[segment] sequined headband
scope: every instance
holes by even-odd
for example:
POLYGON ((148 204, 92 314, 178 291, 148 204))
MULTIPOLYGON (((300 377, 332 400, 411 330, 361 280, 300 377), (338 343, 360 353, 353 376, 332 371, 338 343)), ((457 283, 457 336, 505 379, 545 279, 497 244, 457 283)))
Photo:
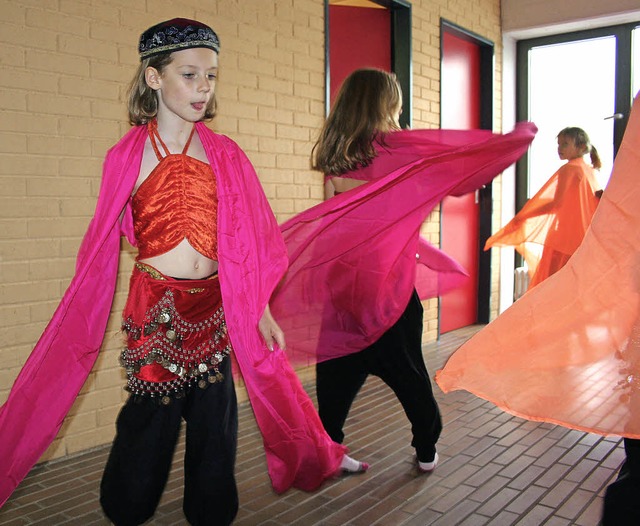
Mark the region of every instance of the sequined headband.
POLYGON ((192 20, 180 18, 176 18, 158 24, 146 30, 140 37, 139 53, 141 60, 155 55, 177 51, 190 48, 209 48, 218 53, 220 48, 218 36, 210 27, 202 23, 192 20))

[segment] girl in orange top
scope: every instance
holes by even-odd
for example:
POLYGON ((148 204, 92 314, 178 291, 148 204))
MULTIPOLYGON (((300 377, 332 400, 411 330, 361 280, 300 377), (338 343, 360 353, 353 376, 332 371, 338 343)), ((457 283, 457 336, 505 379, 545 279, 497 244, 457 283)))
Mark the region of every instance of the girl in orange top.
POLYGON ((586 132, 578 127, 566 127, 557 135, 559 159, 569 161, 561 167, 525 205, 519 213, 503 228, 487 240, 485 251, 494 246, 512 246, 522 255, 526 262, 530 278, 530 289, 563 267, 580 244, 590 224, 598 202, 597 191, 598 185, 595 175, 595 170, 601 168, 601 161, 586 132), (590 153, 591 166, 586 163, 582 157, 590 153))
POLYGON ((288 258, 281 233, 251 162, 234 141, 209 129, 203 122, 214 117, 219 41, 211 27, 194 20, 170 19, 144 31, 139 44, 140 65, 130 88, 129 118, 133 128, 107 153, 96 210, 79 250, 75 274, 51 320, 19 374, 0 413, 0 507, 54 439, 95 362, 107 327, 117 283, 121 236, 139 248, 122 321, 127 343, 120 357, 127 374, 129 396, 117 418, 116 435, 101 483, 100 498, 105 515, 116 525, 145 524, 153 515, 164 490, 182 420, 186 422, 185 472, 183 510, 190 525, 231 524, 238 510, 238 492, 234 474, 237 442, 237 406, 229 355, 231 348, 243 378, 264 443, 267 466, 274 490, 280 493, 293 486, 310 492, 341 470, 361 471, 361 464, 346 455, 346 448, 330 439, 284 352, 284 334, 269 311, 270 296, 287 269, 288 258))
POLYGON ((624 436, 627 458, 619 479, 607 489, 601 525, 640 525, 640 503, 637 498, 640 486, 640 220, 638 170, 640 163, 640 96, 636 96, 621 146, 616 156, 611 176, 589 229, 579 247, 564 268, 528 293, 459 348, 436 375, 436 381, 445 393, 463 389, 493 403, 511 414, 535 421, 546 422, 605 436, 624 436))

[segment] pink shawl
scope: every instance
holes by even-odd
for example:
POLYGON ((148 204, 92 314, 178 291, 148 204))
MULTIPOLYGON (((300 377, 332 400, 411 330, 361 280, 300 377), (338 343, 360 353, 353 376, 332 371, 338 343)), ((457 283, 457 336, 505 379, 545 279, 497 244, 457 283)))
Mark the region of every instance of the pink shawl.
POLYGON ((636 98, 621 147, 618 152, 610 180, 582 243, 565 266, 526 294, 454 353, 435 378, 444 392, 463 389, 492 402, 509 413, 532 420, 549 422, 593 433, 640 438, 640 207, 640 182, 638 178, 640 163, 640 101, 636 98))
MULTIPOLYGON (((332 442, 326 434, 312 404, 282 351, 269 352, 258 333, 257 324, 273 290, 287 267, 285 249, 273 215, 249 160, 234 142, 211 131, 199 122, 197 130, 218 181, 219 197, 219 240, 220 281, 230 337, 264 441, 269 472, 275 491, 281 492, 293 486, 306 490, 314 489, 338 470, 345 448, 332 442)), ((103 339, 116 285, 120 238, 124 234, 134 245, 129 199, 139 171, 147 127, 132 128, 109 152, 104 163, 103 177, 95 214, 80 247, 75 274, 54 315, 17 378, 6 402, 0 409, 0 504, 4 503, 53 440, 94 364, 103 339), (119 217, 124 208, 126 213, 121 225, 119 217)))
POLYGON ((400 317, 416 285, 422 298, 435 296, 459 280, 465 272, 447 256, 420 238, 419 230, 427 215, 447 195, 460 195, 484 186, 524 153, 537 131, 532 123, 521 123, 513 132, 503 135, 482 131, 413 130, 389 133, 377 147, 378 155, 370 166, 344 175, 369 182, 322 203, 296 216, 281 226, 289 256, 289 269, 272 298, 271 309, 287 335, 289 357, 296 363, 313 363, 359 351, 378 339, 400 317), (417 273, 416 257, 421 264, 417 273))

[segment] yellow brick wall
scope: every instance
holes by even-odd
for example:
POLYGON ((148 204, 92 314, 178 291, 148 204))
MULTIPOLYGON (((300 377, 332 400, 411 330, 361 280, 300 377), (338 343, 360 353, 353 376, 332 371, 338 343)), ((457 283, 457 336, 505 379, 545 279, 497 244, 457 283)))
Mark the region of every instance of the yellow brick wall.
MULTIPOLYGON (((502 57, 500 19, 500 0, 413 0, 412 4, 413 72, 413 128, 431 128, 439 126, 440 85, 440 20, 444 19, 495 43, 494 100, 494 131, 500 131, 501 101, 501 71, 502 57)), ((425 313, 423 342, 436 340, 438 332, 438 303, 436 299, 425 302, 425 313)), ((498 251, 492 251, 492 289, 491 308, 492 318, 497 315, 499 264, 498 251)), ((432 213, 423 230, 423 234, 437 246, 439 239, 439 206, 432 213)), ((494 219, 499 225, 500 197, 500 176, 493 182, 494 210, 494 219)))
MULTIPOLYGON (((322 200, 321 176, 309 170, 309 153, 324 116, 324 0, 181 0, 0 0, 0 282, 0 402, 5 401, 9 388, 51 316, 72 277, 77 248, 95 207, 104 153, 128 128, 123 97, 137 63, 136 44, 140 33, 155 22, 177 16, 199 19, 214 26, 222 41, 218 89, 219 113, 211 127, 236 139, 254 163, 278 220, 282 221, 322 200)), ((89 378, 55 442, 43 458, 50 459, 109 442, 113 438, 115 416, 125 396, 122 387, 125 378, 116 361, 121 343, 119 327, 134 250, 123 242, 118 289, 103 348, 89 378)), ((499 0, 419 0, 413 2, 414 127, 437 127, 439 120, 439 21, 441 16, 498 43, 496 81, 500 88, 499 0)), ((437 301, 426 302, 425 340, 433 340, 437 333, 437 301)), ((437 212, 424 229, 434 242, 438 235, 437 212)), ((496 116, 501 109, 496 95, 496 116)))

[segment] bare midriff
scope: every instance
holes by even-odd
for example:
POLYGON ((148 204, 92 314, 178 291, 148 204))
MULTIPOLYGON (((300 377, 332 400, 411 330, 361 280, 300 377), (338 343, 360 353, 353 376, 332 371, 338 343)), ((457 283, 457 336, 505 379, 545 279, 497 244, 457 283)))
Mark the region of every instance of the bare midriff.
POLYGON ((200 253, 193 247, 185 237, 176 247, 163 254, 147 258, 137 259, 142 263, 152 266, 164 274, 173 277, 185 279, 203 279, 208 277, 218 271, 218 261, 208 258, 200 253))

